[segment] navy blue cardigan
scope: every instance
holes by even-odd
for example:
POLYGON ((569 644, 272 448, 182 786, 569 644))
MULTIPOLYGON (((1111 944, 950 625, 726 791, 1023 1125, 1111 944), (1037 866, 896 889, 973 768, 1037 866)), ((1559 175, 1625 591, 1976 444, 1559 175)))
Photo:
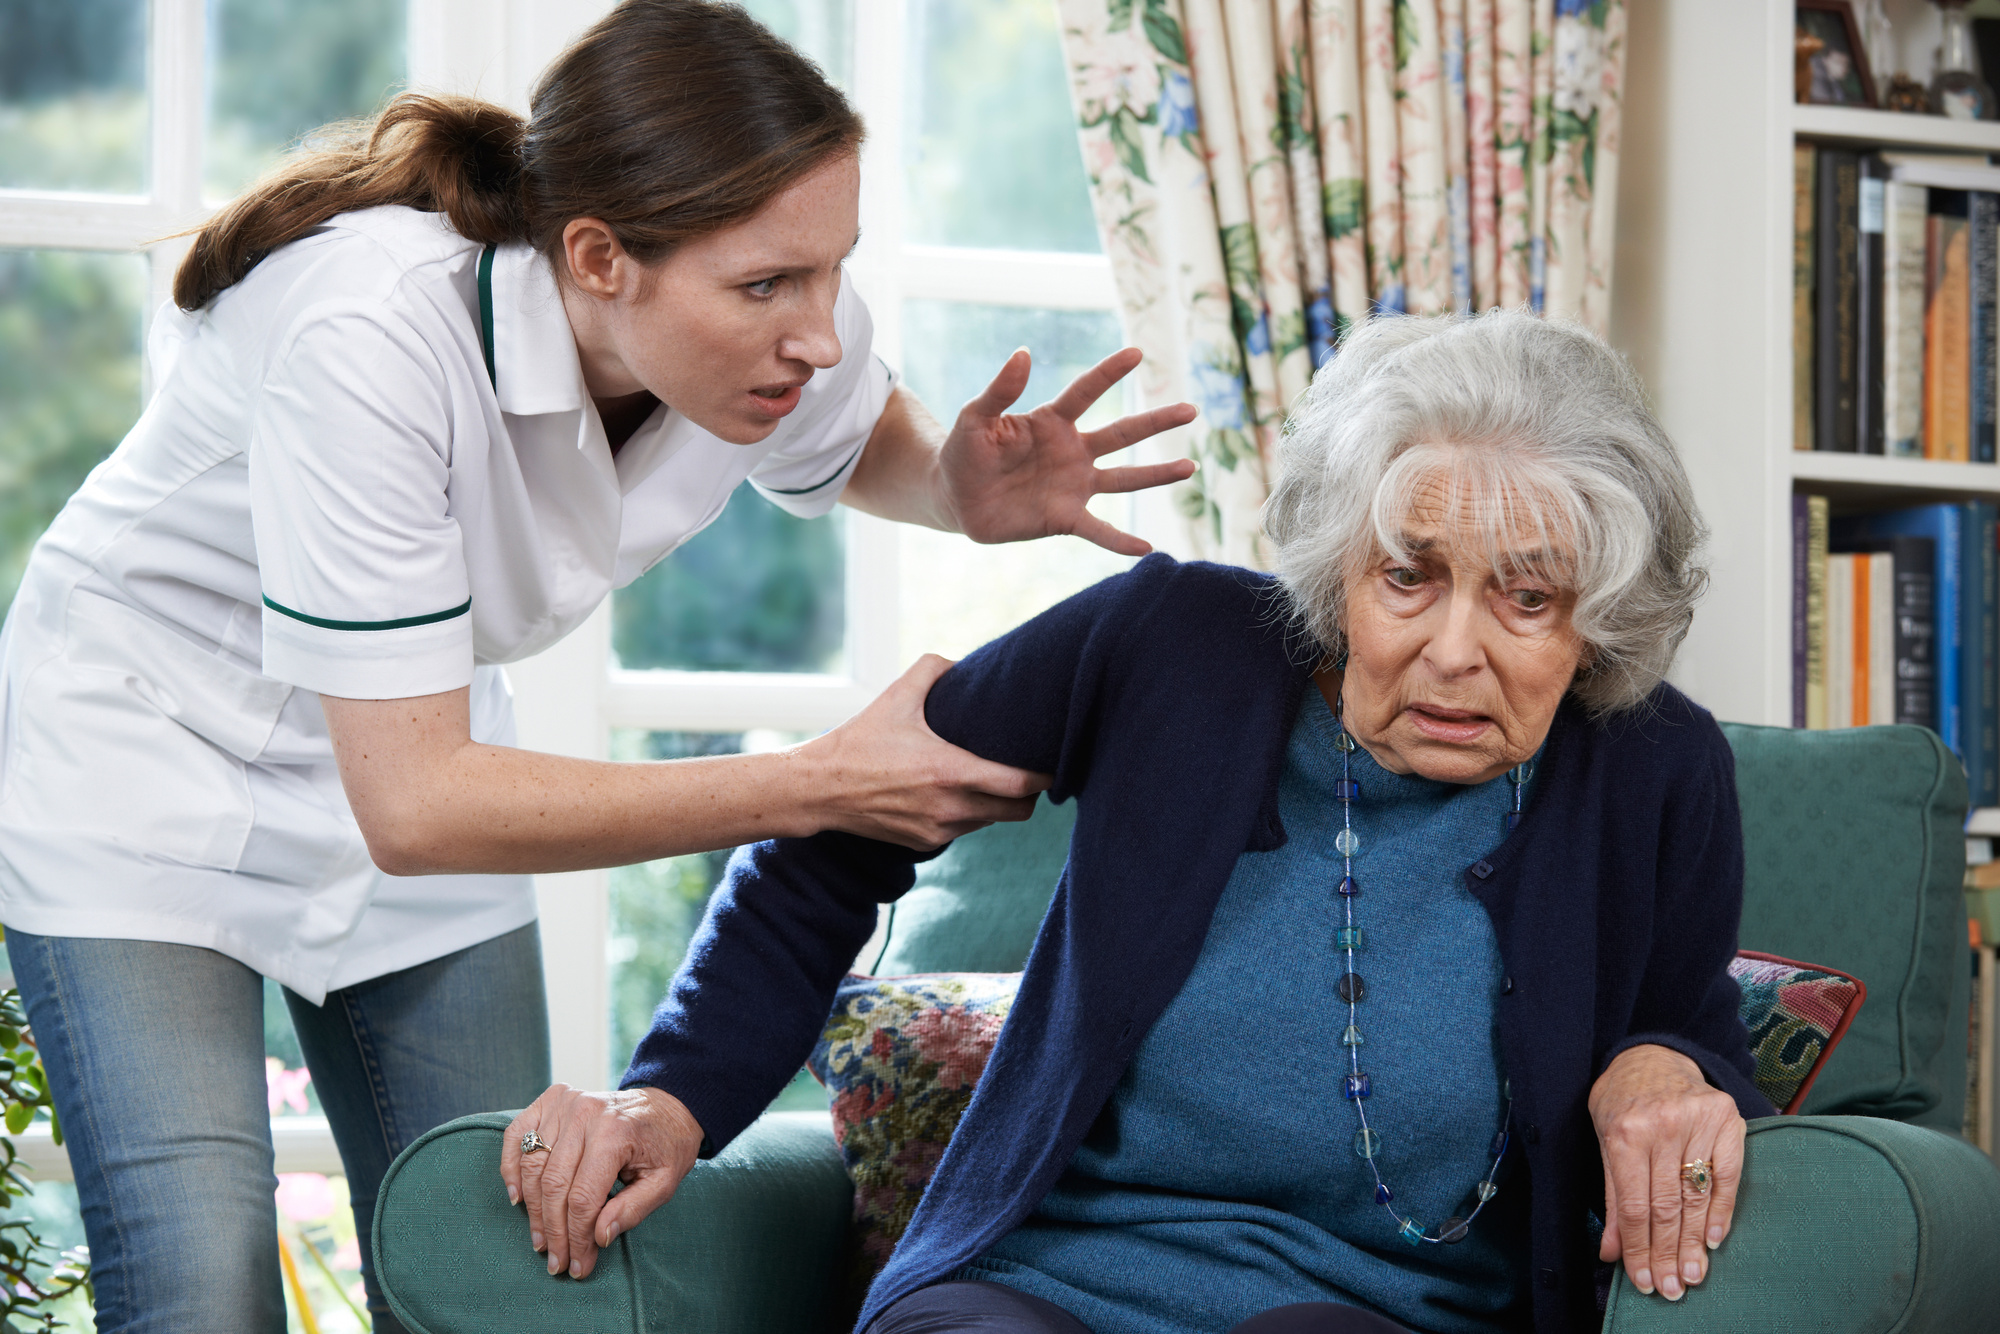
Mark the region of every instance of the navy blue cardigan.
MULTIPOLYGON (((900 1245, 870 1291, 858 1329, 898 1297, 950 1274, 1023 1222, 1062 1173, 1144 1036, 1192 970, 1216 902, 1240 854, 1283 844, 1276 794, 1286 742, 1313 666, 1264 575, 1153 556, 971 654, 935 685, 926 714, 937 734, 984 757, 1055 776, 1050 796, 1081 802, 1067 864, 1026 966, 1019 993, 979 1086, 900 1245)), ((1735 948, 1744 867, 1731 750, 1710 716, 1665 684, 1639 710, 1599 723, 1566 701, 1553 722, 1527 817, 1499 848, 1464 871, 1467 887, 1491 913, 1508 980, 1498 1005, 1500 1042, 1513 1087, 1513 1133, 1527 1160, 1531 1197, 1534 1324, 1538 1334, 1596 1330, 1594 1212, 1603 1210, 1601 1165, 1585 1102, 1592 1082, 1625 1047, 1652 1042, 1684 1052, 1751 1117, 1772 1110, 1755 1089, 1737 988, 1725 970, 1735 948)), ((711 1154, 744 1129, 803 1063, 825 1019, 835 987, 872 931, 878 905, 906 893, 922 854, 837 832, 740 851, 624 1080, 673 1092, 702 1124, 711 1154)))

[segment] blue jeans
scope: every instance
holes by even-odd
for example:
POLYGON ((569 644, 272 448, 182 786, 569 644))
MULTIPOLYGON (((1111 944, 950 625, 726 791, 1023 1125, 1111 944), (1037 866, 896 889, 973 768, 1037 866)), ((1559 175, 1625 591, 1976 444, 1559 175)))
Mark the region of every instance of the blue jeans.
MULTIPOLYGON (((276 1237, 275 1180, 266 1091, 261 977, 249 967, 208 949, 149 941, 45 937, 9 929, 5 942, 61 1118, 92 1258, 100 1334, 284 1334, 286 1321, 276 1237)), ((302 1050, 346 1170, 375 1334, 402 1334, 375 1282, 370 1232, 377 1188, 394 1156, 426 1130, 463 1114, 525 1106, 550 1083, 548 1033, 537 928, 531 925, 439 959, 331 993, 322 1007, 285 992, 302 1050)))

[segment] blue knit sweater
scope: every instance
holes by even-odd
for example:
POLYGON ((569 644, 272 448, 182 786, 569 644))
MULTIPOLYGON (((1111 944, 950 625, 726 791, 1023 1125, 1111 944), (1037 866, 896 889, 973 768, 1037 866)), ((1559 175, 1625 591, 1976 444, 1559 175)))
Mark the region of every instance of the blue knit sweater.
MULTIPOLYGON (((1357 1109, 1341 1095, 1348 1007, 1334 992, 1346 958, 1334 948, 1342 864, 1332 842, 1344 823, 1335 783, 1344 773, 1333 713, 1317 691, 1306 691, 1278 789, 1285 845, 1239 856, 1191 975, 1151 1029, 1067 1170, 1030 1218, 957 1277, 997 1281, 1063 1306, 1097 1334, 1209 1334, 1286 1303, 1338 1300, 1370 1307, 1423 1334, 1487 1334, 1525 1322, 1527 1238, 1517 1151, 1500 1179, 1503 1189, 1456 1245, 1406 1244, 1375 1193, 1369 1162, 1354 1153, 1357 1109)), ((1349 758, 1362 795, 1354 802, 1356 921, 1367 935, 1354 960, 1369 989, 1356 1011, 1361 1069, 1370 1075, 1369 1123, 1382 1139, 1376 1160, 1401 1212, 1435 1229, 1451 1216, 1471 1213, 1505 1110, 1493 1023, 1504 973, 1490 921, 1458 873, 1501 842, 1513 789, 1506 777, 1469 787, 1387 772, 1360 750, 1349 758)))
MULTIPOLYGON (((980 755, 1054 776, 1052 799, 1080 799, 1070 855, 986 1072, 903 1240, 868 1294, 861 1328, 892 1300, 964 1267, 1029 1218, 1082 1144, 1141 1042, 1192 971, 1238 856, 1285 843, 1276 797, 1288 738, 1313 665, 1265 575, 1153 556, 971 654, 934 686, 925 713, 937 734, 980 755)), ((1500 1058, 1513 1084, 1513 1132, 1528 1171, 1532 1308, 1536 1334, 1596 1331, 1592 1210, 1602 1210, 1602 1169, 1585 1102, 1592 1082, 1622 1049, 1649 1042, 1684 1052, 1750 1116, 1766 1115, 1728 972, 1740 916, 1743 858, 1732 754, 1711 717, 1665 684, 1631 713, 1597 722, 1566 701, 1544 745, 1533 812, 1501 846, 1463 871, 1462 881, 1490 916, 1505 970, 1498 1012, 1500 1058)), ((841 977, 872 931, 877 906, 908 891, 920 854, 847 834, 762 843, 739 852, 623 1082, 669 1090, 692 1111, 716 1151, 755 1119, 810 1053, 841 977)))

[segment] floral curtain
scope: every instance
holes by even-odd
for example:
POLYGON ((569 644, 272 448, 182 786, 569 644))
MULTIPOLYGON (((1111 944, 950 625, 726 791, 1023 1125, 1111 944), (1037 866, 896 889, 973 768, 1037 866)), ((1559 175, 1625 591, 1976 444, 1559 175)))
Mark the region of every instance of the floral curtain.
POLYGON ((1198 551, 1210 558, 1265 565, 1258 519, 1282 415, 1349 324, 1383 312, 1436 313, 1521 305, 1603 329, 1608 321, 1625 26, 1624 0, 1058 0, 1084 153, 1101 234, 1114 270, 1129 339, 1146 353, 1141 384, 1148 403, 1193 400, 1203 413, 1190 430, 1202 470, 1184 496, 1198 551))

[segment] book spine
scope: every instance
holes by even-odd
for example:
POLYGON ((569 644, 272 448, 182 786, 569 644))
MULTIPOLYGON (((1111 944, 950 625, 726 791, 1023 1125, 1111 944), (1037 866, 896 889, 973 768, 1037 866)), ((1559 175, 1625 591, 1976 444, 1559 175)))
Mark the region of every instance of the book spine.
POLYGON ((1793 446, 1798 450, 1813 449, 1814 321, 1813 275, 1814 271, 1814 222, 1817 149, 1809 143, 1795 145, 1795 229, 1793 289, 1793 446))
POLYGON ((1969 400, 1969 457, 1974 461, 1991 462, 1995 461, 1996 405, 1995 395, 1996 293, 1996 222, 2000 222, 2000 196, 1981 191, 1969 195, 1969 400))
POLYGON ((1827 698, 1828 727, 1842 729, 1853 726, 1854 630, 1853 607, 1855 555, 1838 552, 1827 557, 1827 605, 1826 630, 1828 643, 1827 698))
POLYGON ((1894 568, 1896 619, 1895 634, 1896 722, 1937 729, 1935 677, 1935 542, 1923 537, 1899 537, 1892 540, 1894 568))
POLYGON ((1874 725, 1893 723, 1896 717, 1894 556, 1886 551, 1871 556, 1868 633, 1870 658, 1867 724, 1874 725))
POLYGON ((1808 642, 1807 595, 1809 500, 1805 495, 1795 493, 1792 498, 1791 629, 1792 727, 1799 728, 1807 727, 1807 694, 1806 690, 1808 642))
POLYGON ((1818 196, 1815 226, 1817 241, 1816 261, 1815 449, 1854 453, 1857 326, 1859 158, 1853 152, 1823 148, 1818 165, 1818 196))
POLYGON ((1935 276, 1926 346, 1935 353, 1927 369, 1934 380, 1928 386, 1927 407, 1937 423, 1926 449, 1926 457, 1960 462, 1969 461, 1970 411, 1970 300, 1969 227, 1962 213, 1936 216, 1935 276))
POLYGON ((1967 539, 1975 541, 1978 621, 1975 634, 1966 645, 1969 672, 1976 673, 1978 708, 1976 727, 1978 746, 1973 797, 1975 806, 2000 806, 2000 715, 2000 672, 1996 672, 1994 649, 2000 630, 2000 587, 1996 587, 1996 508, 1991 502, 1977 502, 1969 506, 1967 539))
POLYGON ((1858 161, 1857 230, 1855 429, 1856 448, 1861 453, 1883 454, 1885 429, 1883 410, 1884 370, 1883 328, 1885 291, 1884 270, 1885 187, 1889 168, 1880 158, 1869 154, 1858 161))
POLYGON ((1961 673, 1964 619, 1962 612, 1962 512, 1959 506, 1942 506, 1935 565, 1937 583, 1935 648, 1937 673, 1938 733, 1945 745, 1963 761, 1961 673))
POLYGON ((1850 672, 1851 726, 1866 726, 1869 722, 1868 711, 1872 688, 1870 669, 1873 659, 1873 648, 1869 637, 1872 626, 1872 555, 1863 553, 1850 556, 1853 586, 1850 600, 1851 636, 1851 667, 1850 672))
POLYGON ((1922 457, 1922 450, 1927 188, 1892 181, 1886 188, 1884 227, 1883 408, 1886 453, 1901 457, 1922 457))
POLYGON ((1806 727, 1822 730, 1828 726, 1826 682, 1827 656, 1826 620, 1829 511, 1827 498, 1811 495, 1808 499, 1808 550, 1806 563, 1807 599, 1806 727))

